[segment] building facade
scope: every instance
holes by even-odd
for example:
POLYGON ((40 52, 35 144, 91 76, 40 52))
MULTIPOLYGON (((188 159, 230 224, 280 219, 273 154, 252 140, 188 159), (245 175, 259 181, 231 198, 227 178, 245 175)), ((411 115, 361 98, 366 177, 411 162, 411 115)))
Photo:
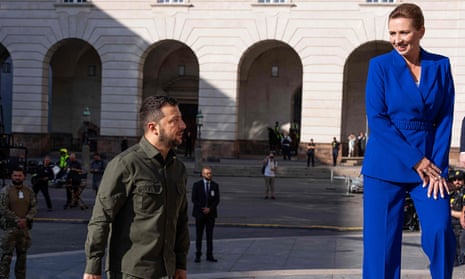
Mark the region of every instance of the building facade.
MULTIPOLYGON (((365 112, 364 90, 368 61, 371 57, 391 50, 387 29, 387 15, 400 1, 333 0, 329 1, 299 0, 113 0, 28 0, 0 0, 0 83, 4 132, 12 134, 15 142, 28 146, 32 154, 41 154, 65 145, 74 148, 90 137, 101 152, 118 153, 121 140, 127 138, 133 144, 142 135, 138 119, 138 112, 142 99, 149 95, 169 95, 177 98, 188 129, 198 138, 196 116, 200 111, 204 119, 201 131, 203 157, 239 157, 246 154, 264 154, 269 148, 269 132, 277 122, 280 130, 286 132, 293 128, 295 139, 303 145, 312 138, 320 147, 319 160, 329 162, 329 152, 326 148, 334 137, 345 144, 350 133, 367 132, 365 112)), ((450 57, 456 86, 455 114, 452 147, 458 147, 461 118, 465 115, 464 101, 465 69, 465 1, 427 1, 418 2, 425 14, 426 34, 421 44, 424 48, 450 57)))

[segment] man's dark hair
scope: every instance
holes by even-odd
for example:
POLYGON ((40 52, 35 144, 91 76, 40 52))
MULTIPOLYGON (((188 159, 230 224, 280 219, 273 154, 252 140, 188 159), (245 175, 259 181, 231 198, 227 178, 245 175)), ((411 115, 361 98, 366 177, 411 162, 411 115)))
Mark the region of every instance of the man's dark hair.
POLYGON ((23 172, 21 173, 25 174, 25 170, 23 166, 21 165, 17 165, 13 167, 12 171, 15 172, 23 172))
POLYGON ((145 130, 147 124, 152 121, 157 122, 164 117, 163 113, 161 112, 161 108, 167 105, 173 106, 177 106, 179 104, 175 98, 167 96, 150 96, 145 98, 140 109, 140 121, 142 122, 144 130, 145 130))

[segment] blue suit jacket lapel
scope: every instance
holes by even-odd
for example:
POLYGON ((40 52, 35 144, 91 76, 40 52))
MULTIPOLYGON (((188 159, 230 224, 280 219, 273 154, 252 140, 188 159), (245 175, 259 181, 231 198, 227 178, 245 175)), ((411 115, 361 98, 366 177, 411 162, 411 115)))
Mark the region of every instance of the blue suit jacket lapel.
POLYGON ((421 52, 422 70, 420 86, 420 90, 426 103, 427 98, 433 97, 435 96, 430 96, 431 92, 432 92, 435 91, 430 89, 434 86, 434 82, 436 82, 437 73, 437 65, 432 59, 431 55, 422 49, 421 52))
MULTIPOLYGON (((420 89, 416 84, 408 67, 403 57, 399 54, 398 54, 396 50, 392 50, 392 55, 393 57, 392 62, 394 66, 394 72, 397 73, 397 78, 398 86, 403 89, 402 91, 407 93, 405 98, 409 98, 412 102, 420 104, 424 104, 425 99, 421 91, 421 86, 424 81, 420 80, 420 89)), ((421 79, 423 79, 423 63, 422 66, 422 75, 421 79)), ((408 101, 407 99, 403 101, 408 101)))

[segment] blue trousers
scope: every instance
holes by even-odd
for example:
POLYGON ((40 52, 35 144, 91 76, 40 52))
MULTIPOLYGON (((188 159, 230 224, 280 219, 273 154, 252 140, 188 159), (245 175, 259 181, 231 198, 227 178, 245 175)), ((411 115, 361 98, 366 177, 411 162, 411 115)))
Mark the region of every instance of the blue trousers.
POLYGON ((363 231, 364 237, 363 279, 400 279, 402 235, 404 216, 403 210, 406 191, 409 191, 414 203, 419 217, 421 228, 421 245, 430 262, 430 271, 432 279, 448 279, 452 278, 455 250, 455 238, 451 224, 449 197, 435 199, 427 197, 427 188, 423 188, 421 184, 394 183, 364 176, 364 227, 363 231))

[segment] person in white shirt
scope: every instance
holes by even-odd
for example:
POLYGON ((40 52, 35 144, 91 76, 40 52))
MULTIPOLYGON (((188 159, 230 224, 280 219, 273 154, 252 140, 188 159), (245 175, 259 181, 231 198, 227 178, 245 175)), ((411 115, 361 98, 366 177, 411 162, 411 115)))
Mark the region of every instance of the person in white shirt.
POLYGON ((265 199, 275 199, 275 177, 278 164, 276 160, 275 159, 274 152, 270 152, 268 156, 263 160, 263 164, 265 165, 264 175, 265 183, 265 199))

